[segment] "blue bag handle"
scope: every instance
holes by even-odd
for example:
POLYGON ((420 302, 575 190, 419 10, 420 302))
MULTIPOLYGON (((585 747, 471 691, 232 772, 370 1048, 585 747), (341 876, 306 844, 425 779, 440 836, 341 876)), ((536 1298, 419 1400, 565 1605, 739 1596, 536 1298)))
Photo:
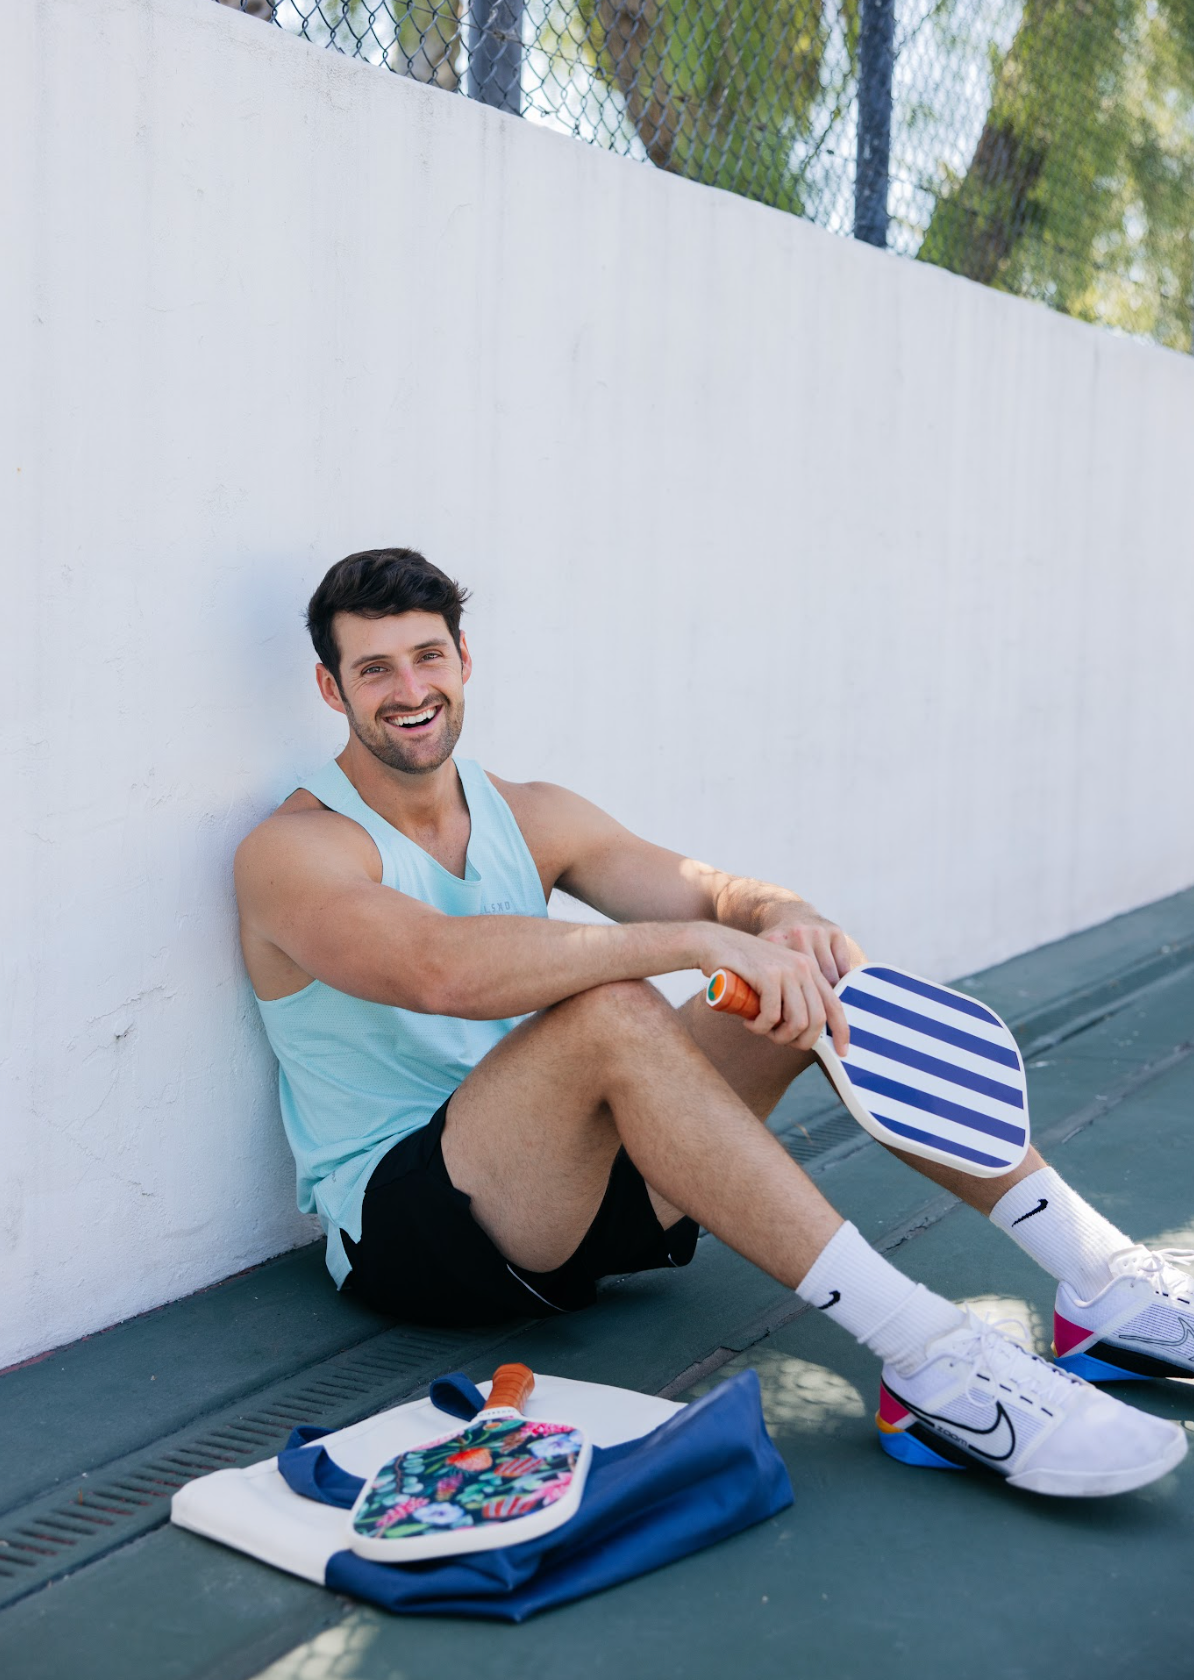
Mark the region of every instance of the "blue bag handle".
POLYGON ((428 1397, 437 1408, 465 1421, 471 1420, 485 1405, 485 1400, 476 1386, 464 1373, 454 1372, 436 1379, 431 1385, 428 1397))
POLYGON ((350 1510, 364 1485, 364 1480, 343 1470, 322 1446, 312 1450, 307 1444, 329 1434, 330 1430, 314 1426, 302 1426, 293 1430, 286 1447, 277 1457, 277 1467, 289 1487, 300 1496, 322 1503, 350 1510))
MULTIPOLYGON (((310 1451, 310 1444, 333 1432, 320 1426, 308 1425, 293 1428, 285 1448, 277 1457, 278 1470, 292 1491, 305 1498, 344 1509, 351 1509, 364 1485, 364 1480, 343 1470, 322 1447, 310 1451)), ((478 1389, 463 1373, 455 1372, 434 1380, 428 1396, 437 1408, 466 1422, 483 1409, 485 1402, 478 1389)))

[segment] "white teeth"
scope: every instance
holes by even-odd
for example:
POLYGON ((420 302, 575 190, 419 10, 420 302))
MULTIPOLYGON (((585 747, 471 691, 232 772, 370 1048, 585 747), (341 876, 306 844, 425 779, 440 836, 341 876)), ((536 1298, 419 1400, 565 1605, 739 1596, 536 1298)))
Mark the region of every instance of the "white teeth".
POLYGON ((432 707, 419 714, 409 717, 401 717, 392 719, 401 727, 409 727, 429 721, 435 714, 437 708, 432 707))

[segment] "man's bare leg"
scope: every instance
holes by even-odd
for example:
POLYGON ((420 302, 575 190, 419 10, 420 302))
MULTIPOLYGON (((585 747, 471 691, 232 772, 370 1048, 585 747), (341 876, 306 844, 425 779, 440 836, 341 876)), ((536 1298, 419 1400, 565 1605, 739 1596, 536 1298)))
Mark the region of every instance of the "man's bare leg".
POLYGON ((450 1180, 472 1198, 473 1215, 511 1265, 537 1273, 552 1272, 573 1255, 601 1204, 616 1151, 623 1146, 650 1188, 662 1224, 686 1213, 782 1283, 816 1305, 881 1358, 920 1361, 930 1341, 965 1326, 959 1309, 900 1274, 841 1218, 693 1042, 672 1007, 646 982, 621 982, 578 994, 524 1023, 483 1059, 457 1091, 448 1109, 442 1147, 450 1180))
MULTIPOLYGON (((792 1079, 810 1063, 809 1053, 775 1045, 693 1002, 674 1012, 651 986, 632 982, 582 993, 522 1025, 475 1069, 453 1099, 444 1136, 444 1157, 453 1182, 472 1196, 474 1214, 509 1260, 535 1272, 550 1272, 573 1254, 602 1201, 613 1157, 622 1143, 642 1173, 661 1223, 667 1227, 684 1211, 788 1286, 796 1287, 842 1220, 760 1122, 770 1112, 792 1079)), ((1097 1278, 1106 1258, 1129 1241, 1054 1175, 1028 1188, 1049 1190, 1049 1221, 1022 1222, 1019 1204, 995 1221, 1056 1277, 1069 1281, 1097 1278)), ((1018 1169, 997 1179, 979 1179, 895 1150, 899 1158, 982 1213, 990 1215, 1012 1188, 1045 1168, 1033 1149, 1018 1169)))
POLYGON ((892 1154, 984 1215, 988 1214, 1009 1189, 1046 1164, 1034 1146, 1030 1145, 1024 1161, 1012 1171, 995 1178, 979 1178, 944 1165, 891 1148, 892 1154))
POLYGON ((875 1353, 900 1386, 885 1392, 898 1415, 887 1421, 887 1450, 921 1464, 925 1446, 905 1431, 927 1431, 931 1463, 975 1441, 977 1463, 991 1464, 982 1450, 1008 1410, 1038 1423, 1047 1403, 1049 1431, 1022 1444, 1009 1421, 1011 1447, 997 1466, 1017 1485, 1047 1493, 1111 1493, 1148 1484, 1171 1469, 1186 1451, 1185 1435, 1175 1424, 1145 1416, 1076 1384, 988 1328, 980 1329, 949 1302, 905 1278, 841 1219, 688 1035, 677 1014, 648 983, 620 982, 577 995, 519 1026, 474 1069, 452 1099, 442 1140, 451 1181, 473 1197, 473 1214, 510 1262, 534 1272, 551 1272, 575 1251, 605 1193, 609 1167, 620 1144, 657 1192, 827 1315, 875 1353), (990 1428, 975 1423, 973 1389, 981 1382, 1000 1384, 1000 1404, 990 1428), (1107 1428, 1112 1407, 1120 1428, 1107 1428))
POLYGON ((471 1196, 473 1215, 509 1260, 536 1273, 553 1270, 573 1254, 600 1205, 616 1151, 623 1145, 653 1191, 665 1226, 683 1211, 788 1287, 796 1288, 843 1220, 694 1044, 672 1007, 648 983, 627 982, 599 987, 564 1001, 517 1028, 474 1069, 452 1099, 442 1142, 445 1162, 453 1183, 471 1196))
POLYGON ((702 990, 679 1007, 676 1014, 688 1035, 758 1120, 766 1120, 794 1079, 818 1060, 811 1052, 780 1044, 747 1030, 740 1019, 709 1009, 702 990))

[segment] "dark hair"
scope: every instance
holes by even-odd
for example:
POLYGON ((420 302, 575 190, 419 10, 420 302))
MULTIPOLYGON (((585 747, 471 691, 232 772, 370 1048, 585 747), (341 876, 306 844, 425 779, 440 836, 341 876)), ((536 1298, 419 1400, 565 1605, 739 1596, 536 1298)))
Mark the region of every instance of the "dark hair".
POLYGON ((408 548, 386 548, 354 553, 334 564, 323 578, 308 604, 306 623, 319 661, 331 670, 339 683, 340 655, 331 626, 336 612, 350 612, 374 619, 414 611, 424 611, 441 615, 459 652, 460 648, 460 618, 469 592, 428 561, 422 554, 408 548))

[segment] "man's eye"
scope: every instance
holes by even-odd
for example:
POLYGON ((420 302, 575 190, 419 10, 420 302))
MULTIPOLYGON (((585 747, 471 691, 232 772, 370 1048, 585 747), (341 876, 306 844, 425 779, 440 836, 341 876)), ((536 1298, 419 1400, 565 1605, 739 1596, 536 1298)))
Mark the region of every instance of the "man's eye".
POLYGON ((362 676, 367 676, 374 673, 381 672, 384 668, 379 665, 372 665, 365 668, 361 671, 362 676))
POLYGON ((421 657, 421 659, 437 659, 442 657, 440 650, 427 650, 421 657))

